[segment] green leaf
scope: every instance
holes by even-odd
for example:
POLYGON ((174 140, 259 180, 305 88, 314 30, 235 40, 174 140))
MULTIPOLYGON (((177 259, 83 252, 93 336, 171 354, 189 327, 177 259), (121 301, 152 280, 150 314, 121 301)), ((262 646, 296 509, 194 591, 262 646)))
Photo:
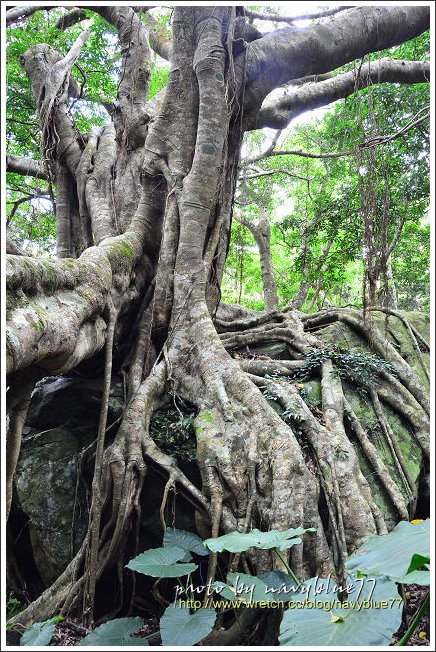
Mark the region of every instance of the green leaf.
POLYGON ((112 620, 105 623, 96 628, 83 638, 79 645, 84 646, 148 646, 147 639, 139 637, 132 637, 131 634, 142 627, 143 623, 143 619, 138 616, 133 618, 121 618, 112 620))
POLYGON ((24 632, 20 640, 20 645, 27 646, 48 646, 55 631, 56 624, 55 624, 52 619, 47 621, 34 623, 31 627, 24 632))
POLYGON ((312 527, 306 530, 300 527, 295 529, 291 528, 282 532, 275 530, 264 532, 254 529, 248 533, 233 532, 216 538, 211 538, 204 541, 204 545, 213 552, 221 552, 225 550, 236 553, 245 551, 252 547, 263 549, 277 548, 280 550, 284 550, 302 542, 298 535, 300 535, 306 532, 311 532, 315 530, 312 527))
POLYGON ((329 586, 328 581, 312 578, 303 583, 301 593, 289 597, 289 608, 285 611, 280 628, 279 643, 283 646, 344 646, 348 649, 354 646, 375 646, 390 645, 392 635, 399 628, 402 618, 402 602, 394 582, 384 577, 376 578, 375 583, 367 578, 362 582, 349 575, 347 582, 354 584, 355 589, 341 605, 333 585, 329 586), (318 592, 323 581, 323 591, 318 592))
POLYGON ((422 586, 430 586, 430 580, 431 574, 429 570, 423 571, 415 570, 411 572, 400 578, 394 578, 397 583, 404 584, 416 584, 422 586))
POLYGON ((430 557, 424 556, 418 554, 414 554, 413 556, 407 572, 409 573, 422 567, 427 567, 430 561, 430 557))
POLYGON ((205 547, 201 538, 195 534, 187 531, 174 528, 170 528, 166 530, 163 540, 163 547, 174 546, 184 550, 198 554, 203 556, 208 555, 208 551, 205 547))
POLYGON ((227 576, 227 582, 234 591, 233 599, 239 600, 243 602, 262 602, 264 601, 277 602, 277 598, 275 598, 274 594, 268 592, 268 586, 260 579, 256 576, 252 576, 247 574, 237 573, 229 573, 227 576))
POLYGON ((281 601, 287 601, 289 595, 298 592, 298 586, 290 575, 282 571, 269 571, 259 575, 258 578, 271 590, 270 595, 281 601))
POLYGON ((182 560, 186 559, 186 550, 173 546, 166 547, 147 550, 130 561, 126 566, 130 569, 151 576, 165 578, 182 576, 191 573, 197 569, 197 565, 192 563, 176 563, 182 560))
POLYGON ((202 608, 191 614, 188 608, 180 606, 180 604, 174 603, 167 607, 160 621, 160 626, 162 642, 163 646, 189 646, 194 645, 200 641, 212 631, 216 618, 216 612, 212 609, 202 608))
POLYGON ((271 571, 258 576, 252 576, 247 574, 237 573, 229 573, 227 576, 227 584, 220 582, 213 582, 212 587, 219 589, 218 596, 225 599, 243 603, 255 602, 284 603, 289 599, 288 595, 292 590, 297 591, 298 589, 291 577, 285 573, 280 571, 271 571))
POLYGON ((406 521, 401 521, 388 535, 379 535, 370 539, 349 557, 346 563, 347 569, 354 573, 359 572, 363 574, 372 576, 385 575, 398 581, 406 575, 412 569, 412 561, 415 555, 419 555, 425 564, 429 558, 430 552, 430 520, 417 524, 412 524, 406 521))

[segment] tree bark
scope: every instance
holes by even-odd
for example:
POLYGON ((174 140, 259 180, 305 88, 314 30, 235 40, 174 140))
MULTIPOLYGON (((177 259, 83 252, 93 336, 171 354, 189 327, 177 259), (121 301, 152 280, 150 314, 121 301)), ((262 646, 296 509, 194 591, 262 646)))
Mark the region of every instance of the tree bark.
POLYGON ((252 234, 258 247, 260 260, 264 298, 265 311, 274 311, 278 309, 279 301, 274 271, 272 263, 271 242, 271 230, 269 222, 268 211, 267 207, 259 205, 259 217, 256 223, 238 216, 235 217, 240 223, 247 227, 252 234))
MULTIPOLYGON (((297 371, 312 349, 325 349, 316 330, 337 320, 369 340, 367 325, 361 316, 349 311, 323 312, 306 320, 293 310, 279 312, 269 244, 270 231, 265 212, 260 216, 259 241, 267 311, 257 314, 240 308, 220 306, 220 286, 230 235, 233 201, 245 118, 259 107, 271 88, 294 77, 322 73, 356 57, 414 36, 428 26, 427 7, 367 8, 347 11, 330 22, 294 32, 286 30, 242 43, 236 38, 238 24, 235 7, 175 6, 172 19, 173 36, 169 82, 161 104, 147 103, 150 58, 149 33, 132 7, 97 7, 93 8, 116 28, 121 48, 121 71, 112 123, 80 139, 66 109, 71 69, 90 33, 84 31, 64 57, 47 45, 32 46, 22 57, 40 118, 48 177, 53 177, 59 164, 57 225, 60 260, 38 261, 29 257, 8 256, 7 370, 14 395, 25 373, 58 374, 70 370, 107 345, 105 401, 113 358, 128 375, 127 405, 117 433, 103 452, 105 416, 102 410, 94 492, 96 504, 82 548, 55 583, 16 618, 23 625, 50 617, 60 609, 67 613, 86 592, 86 605, 92 615, 95 587, 104 572, 124 559, 126 540, 151 461, 168 478, 167 487, 180 486, 204 515, 212 537, 221 531, 299 527, 316 527, 313 538, 292 549, 291 564, 298 577, 335 570, 342 575, 345 556, 374 533, 387 530, 364 475, 344 422, 347 413, 396 506, 405 513, 399 495, 347 407, 342 388, 327 350, 321 367, 315 372, 322 385, 321 417, 312 412, 293 382, 285 383, 267 377, 272 363, 245 368, 229 352, 261 342, 284 342, 297 371), (161 451, 149 434, 149 424, 163 396, 178 396, 195 407, 197 458, 201 489, 187 478, 174 459, 161 451), (266 386, 288 418, 281 417, 264 394, 266 386), (110 354, 111 341, 121 361, 110 354), (321 519, 320 504, 329 507, 321 519), (86 561, 87 576, 80 574, 86 561)), ((373 349, 396 370, 380 376, 379 401, 396 407, 408 422, 424 454, 428 455, 428 406, 426 386, 381 332, 371 331, 373 349)), ((249 558, 255 572, 275 567, 270 556, 249 558)), ((21 425, 25 404, 14 406, 21 425)), ((275 368, 289 372, 293 364, 275 368)))

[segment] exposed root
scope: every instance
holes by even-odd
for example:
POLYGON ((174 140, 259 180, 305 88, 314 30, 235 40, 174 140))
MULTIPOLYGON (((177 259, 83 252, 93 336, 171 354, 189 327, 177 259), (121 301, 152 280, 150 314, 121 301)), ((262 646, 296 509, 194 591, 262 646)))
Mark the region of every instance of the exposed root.
POLYGON ((27 374, 25 379, 22 379, 23 384, 15 390, 10 412, 9 423, 6 444, 6 519, 8 519, 11 506, 13 490, 13 480, 18 459, 21 448, 21 443, 23 428, 25 423, 32 392, 37 378, 37 373, 31 371, 27 374))
POLYGON ((94 602, 97 570, 97 563, 100 532, 100 526, 102 510, 101 479, 109 400, 111 384, 112 368, 113 343, 116 318, 116 313, 112 301, 108 306, 109 316, 106 343, 103 391, 95 457, 95 464, 92 488, 92 497, 89 515, 89 526, 90 536, 85 565, 85 573, 86 581, 83 610, 85 624, 89 627, 93 621, 94 602))
POLYGON ((387 441, 400 476, 404 484, 405 490, 410 499, 414 499, 416 496, 416 489, 415 484, 409 472, 395 434, 392 430, 382 408, 376 390, 371 390, 371 398, 373 403, 374 409, 387 441))
POLYGON ((357 312, 346 309, 339 310, 331 311, 308 317, 304 320, 306 328, 311 330, 325 323, 340 321, 346 324, 365 338, 371 345, 377 354, 392 365, 399 379, 404 386, 417 401, 429 416, 430 408, 427 389, 423 384, 416 372, 410 366, 401 356, 387 339, 380 331, 372 321, 371 328, 366 324, 364 319, 357 312))
MULTIPOLYGON (((129 402, 114 442, 104 452, 99 484, 100 510, 110 507, 110 518, 98 529, 95 583, 105 569, 120 564, 134 515, 139 513, 139 500, 147 470, 146 462, 155 465, 167 478, 160 511, 162 524, 165 530, 165 509, 169 493, 177 486, 197 509, 206 514, 212 536, 218 536, 221 531, 247 531, 254 527, 264 530, 303 526, 316 528, 316 534, 305 537, 304 543, 292 548, 289 563, 297 577, 335 572, 337 579, 344 578, 346 556, 373 534, 387 532, 386 524, 363 474, 349 432, 353 433, 362 451, 400 518, 409 518, 407 501, 413 502, 416 491, 394 434, 386 418, 384 405, 389 405, 408 421, 423 449, 428 449, 428 418, 422 406, 408 389, 405 374, 397 378, 385 373, 372 396, 375 412, 397 463, 399 478, 407 489, 405 495, 393 478, 344 395, 340 378, 336 374, 331 360, 325 360, 322 369, 322 411, 309 409, 291 377, 302 367, 303 360, 272 360, 267 357, 231 359, 221 345, 241 336, 275 339, 276 333, 289 331, 288 319, 255 324, 252 334, 233 330, 218 336, 204 307, 196 303, 189 325, 177 322, 164 347, 163 361, 154 367, 146 380, 140 384, 129 402), (168 386, 180 396, 197 406, 198 414, 195 420, 198 464, 202 479, 202 490, 195 487, 179 469, 174 459, 162 452, 149 435, 150 420, 168 386), (260 390, 272 396, 285 414, 286 423, 268 403, 260 390), (321 518, 320 502, 324 501, 326 512, 321 518)), ((56 583, 19 616, 20 620, 46 619, 60 609, 67 614, 89 585, 88 573, 83 571, 85 552, 91 545, 92 526, 80 551, 56 583)), ((232 567, 242 566, 246 572, 258 572, 282 565, 265 552, 234 558, 232 567)), ((291 340, 306 352, 317 339, 295 331, 291 340)), ((213 581, 217 562, 216 555, 211 555, 207 578, 213 581)))
POLYGON ((370 463, 391 500, 398 512, 399 517, 404 520, 409 520, 409 515, 406 504, 402 495, 396 484, 391 477, 377 450, 370 441, 366 432, 349 404, 345 399, 344 404, 344 413, 352 428, 366 457, 370 463))

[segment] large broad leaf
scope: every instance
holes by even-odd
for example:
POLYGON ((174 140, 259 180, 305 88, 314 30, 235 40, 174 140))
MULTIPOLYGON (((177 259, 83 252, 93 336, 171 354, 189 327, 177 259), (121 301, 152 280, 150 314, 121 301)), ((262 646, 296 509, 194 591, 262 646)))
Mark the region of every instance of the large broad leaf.
POLYGON ((243 552, 252 547, 263 549, 277 548, 281 551, 291 547, 296 544, 301 543, 300 535, 305 533, 314 531, 313 528, 306 529, 300 527, 295 529, 291 529, 281 532, 274 530, 267 532, 262 532, 256 529, 248 533, 233 532, 216 538, 211 538, 204 541, 204 545, 213 552, 221 552, 225 550, 233 553, 243 552))
POLYGON ((52 620, 35 623, 28 629, 24 632, 20 640, 20 645, 27 646, 48 646, 55 631, 56 623, 52 620))
POLYGON ((345 566, 352 572, 372 576, 383 575, 400 580, 408 573, 416 569, 416 560, 420 557, 423 565, 428 562, 430 554, 430 522, 429 520, 416 524, 412 524, 406 521, 400 522, 389 534, 376 536, 370 539, 348 558, 345 566), (413 563, 411 562, 416 554, 417 556, 413 563))
POLYGON ((273 600, 286 602, 289 598, 288 596, 299 592, 299 588, 291 576, 283 571, 269 571, 259 575, 258 577, 268 588, 269 594, 273 600))
POLYGON ((137 637, 132 637, 131 634, 141 628, 143 624, 143 619, 139 617, 133 618, 122 618, 111 620, 96 628, 80 641, 80 646, 148 646, 148 639, 137 637))
POLYGON ((164 547, 171 546, 177 547, 187 551, 195 553, 203 556, 208 555, 208 551, 205 547, 201 538, 195 534, 187 531, 174 528, 170 528, 166 530, 163 541, 164 547))
POLYGON ((395 581, 402 584, 414 584, 422 586, 430 586, 431 575, 430 571, 426 570, 420 571, 416 570, 406 574, 406 575, 401 578, 396 578, 395 581))
POLYGON ((240 573, 229 573, 227 576, 227 584, 220 582, 215 582, 211 585, 217 589, 217 599, 229 600, 233 602, 247 603, 258 602, 276 602, 277 600, 274 595, 268 591, 268 586, 258 577, 240 573))
POLYGON ((402 602, 394 582, 384 577, 373 579, 364 578, 360 580, 351 576, 346 581, 355 586, 355 590, 349 594, 346 602, 340 604, 332 581, 313 578, 302 584, 302 593, 289 597, 289 608, 285 611, 280 628, 279 643, 284 646, 345 646, 349 648, 356 646, 377 646, 390 645, 392 635, 399 628, 402 618, 402 602))
POLYGON ((197 565, 193 563, 176 563, 186 559, 186 550, 173 546, 169 546, 164 548, 159 548, 147 550, 130 561, 126 566, 130 569, 148 575, 155 577, 166 578, 183 576, 193 572, 197 569, 197 565))
POLYGON ((216 618, 216 612, 212 609, 202 608, 191 614, 187 607, 183 607, 175 602, 167 607, 160 621, 160 628, 162 643, 165 646, 190 646, 196 644, 212 631, 216 618))

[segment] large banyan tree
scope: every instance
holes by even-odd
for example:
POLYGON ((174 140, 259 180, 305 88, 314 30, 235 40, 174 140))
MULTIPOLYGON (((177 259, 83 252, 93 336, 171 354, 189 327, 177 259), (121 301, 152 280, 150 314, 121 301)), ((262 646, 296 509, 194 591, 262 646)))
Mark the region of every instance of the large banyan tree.
MULTIPOLYGON (((98 607, 99 583, 113 569, 122 568, 133 553, 141 507, 152 493, 151 469, 164 478, 160 514, 176 491, 192 505, 199 532, 208 537, 235 530, 316 528, 316 533, 290 551, 291 566, 298 577, 332 572, 341 578, 347 556, 371 535, 387 532, 398 520, 413 518, 429 454, 429 396, 426 369, 427 347, 423 317, 390 310, 335 308, 308 315, 291 308, 258 312, 220 302, 220 289, 232 225, 232 211, 243 133, 264 127, 283 128, 297 115, 382 82, 412 84, 429 82, 428 62, 381 58, 335 74, 344 65, 415 38, 429 28, 429 7, 370 6, 329 10, 303 29, 284 23, 284 28, 262 33, 253 24, 253 12, 230 6, 176 6, 172 11, 170 40, 157 28, 145 8, 124 6, 77 8, 64 15, 62 29, 96 13, 116 30, 121 55, 116 101, 102 100, 108 113, 106 123, 81 134, 68 110, 71 98, 87 96, 71 72, 85 50, 94 26, 87 24, 65 55, 44 42, 31 46, 19 59, 30 81, 40 127, 42 147, 40 161, 10 154, 7 170, 48 180, 55 202, 57 257, 34 258, 10 247, 7 259, 7 356, 9 428, 7 443, 7 502, 9 511, 27 411, 35 385, 44 378, 72 373, 102 376, 100 417, 91 448, 92 479, 87 530, 73 558, 56 579, 17 618, 24 624, 82 607, 89 623, 98 607), (167 406, 188 406, 194 416, 196 473, 189 474, 152 436, 153 415, 167 406), (152 49, 172 64, 166 88, 149 100, 152 49), (123 377, 125 389, 122 416, 107 432, 113 378, 123 377), (282 346, 282 360, 268 354, 265 344, 282 346), (349 345, 346 351, 334 347, 340 339, 349 345)), ((275 566, 267 551, 257 551, 241 561, 253 574, 275 566)), ((5 14, 11 27, 42 7, 13 7, 5 14)), ((217 560, 211 555, 208 573, 213 576, 217 560)))

